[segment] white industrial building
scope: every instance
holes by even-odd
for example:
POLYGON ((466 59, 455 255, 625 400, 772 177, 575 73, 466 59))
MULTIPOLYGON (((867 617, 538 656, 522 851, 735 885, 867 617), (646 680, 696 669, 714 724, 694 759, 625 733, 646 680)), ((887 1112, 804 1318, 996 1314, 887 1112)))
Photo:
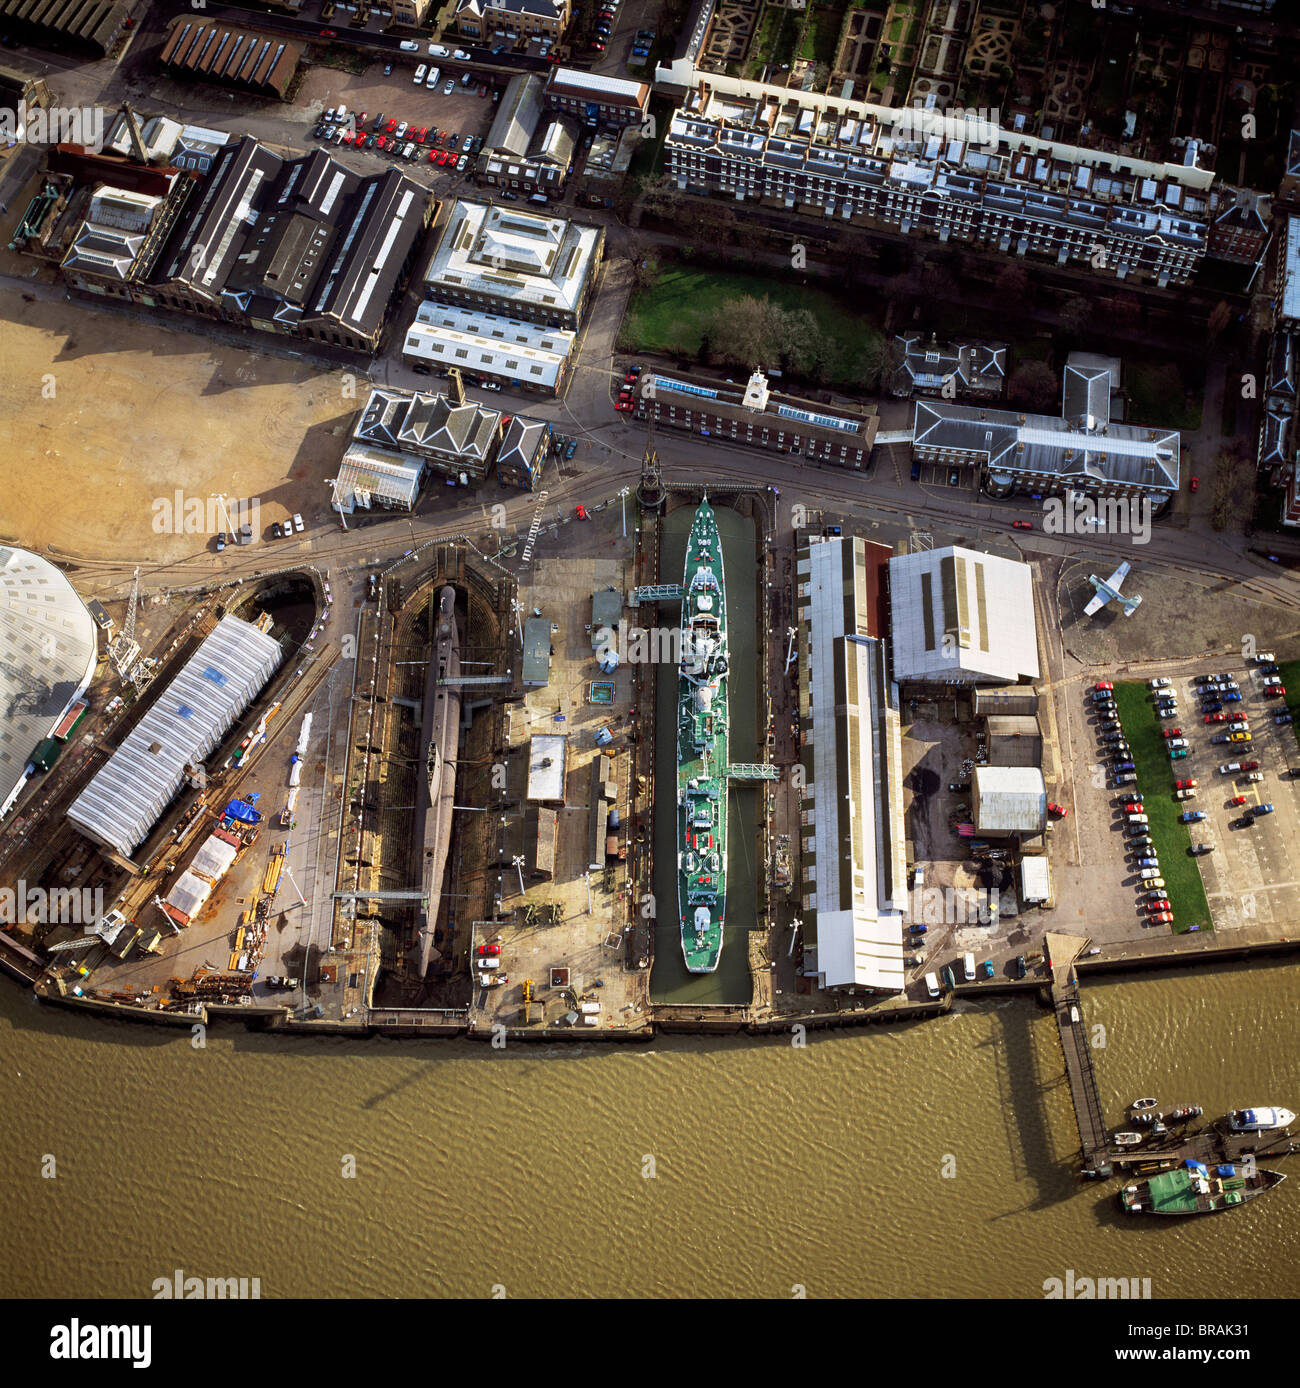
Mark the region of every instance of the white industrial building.
POLYGON ((355 443, 345 453, 333 483, 333 508, 343 513, 352 514, 358 507, 367 508, 375 506, 412 511, 417 500, 425 469, 424 460, 355 443))
POLYGON ((526 801, 533 803, 562 804, 565 797, 567 754, 567 737, 563 734, 536 734, 530 740, 526 801))
POLYGON ((594 289, 605 241, 605 228, 571 222, 562 217, 528 212, 511 207, 461 200, 455 203, 425 272, 425 298, 437 302, 573 330, 579 329, 594 289))
POLYGON ((896 681, 960 684, 1011 684, 1039 678, 1039 666, 1031 567, 1024 563, 956 546, 893 557, 889 565, 892 670, 896 681))
POLYGON ((883 641, 874 636, 874 570, 883 567, 888 550, 856 538, 812 542, 798 554, 800 669, 799 693, 805 779, 802 809, 802 915, 805 931, 804 969, 815 973, 822 987, 898 992, 905 986, 902 937, 907 900, 901 730, 896 688, 888 677, 883 641))
POLYGON ((486 376, 510 386, 554 394, 559 391, 577 335, 573 331, 425 301, 406 333, 402 356, 409 362, 431 363, 446 368, 455 367, 477 376, 486 376))
POLYGON ((97 663, 97 631, 92 617, 67 578, 48 560, 22 549, 0 547, 0 692, 4 715, 0 723, 0 817, 7 813, 25 785, 31 754, 52 732, 89 685, 97 663))
POLYGON ((983 837, 1030 836, 1040 834, 1047 824, 1047 793, 1041 769, 1034 767, 985 766, 976 766, 972 776, 973 818, 976 833, 983 837))
POLYGON ((280 644, 254 624, 228 614, 217 625, 73 803, 68 813, 70 821, 84 834, 126 858, 143 841, 186 780, 187 768, 199 768, 270 678, 282 658, 280 644))

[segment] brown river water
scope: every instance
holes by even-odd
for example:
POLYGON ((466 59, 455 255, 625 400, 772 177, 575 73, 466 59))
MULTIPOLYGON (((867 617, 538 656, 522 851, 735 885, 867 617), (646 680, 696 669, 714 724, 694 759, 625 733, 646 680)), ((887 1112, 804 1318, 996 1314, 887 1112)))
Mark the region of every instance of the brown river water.
MULTIPOLYGON (((1072 1171, 1076 1139, 1052 1017, 1026 999, 964 1004, 940 1021, 812 1036, 802 1049, 785 1040, 677 1038, 640 1045, 553 1045, 270 1038, 219 1025, 196 1050, 187 1033, 116 1024, 38 1004, 15 985, 0 979, 0 1162, 6 1193, 0 1295, 149 1296, 156 1277, 260 1277, 263 1297, 308 1296, 509 1296, 791 1296, 980 1296, 1040 1298, 1047 1277, 1151 1277, 1153 1297, 1293 1296, 1300 1293, 1300 1161, 1280 1159, 1293 1180, 1242 1210, 1213 1219, 1141 1221, 1120 1214, 1115 1183, 1081 1183, 1072 1171)), ((1295 1022, 1300 965, 1160 973, 1084 987, 1085 1018, 1106 1031, 1096 1062, 1105 1108, 1115 1120, 1139 1093, 1204 1105, 1209 1116, 1240 1104, 1300 1105, 1295 1022)))

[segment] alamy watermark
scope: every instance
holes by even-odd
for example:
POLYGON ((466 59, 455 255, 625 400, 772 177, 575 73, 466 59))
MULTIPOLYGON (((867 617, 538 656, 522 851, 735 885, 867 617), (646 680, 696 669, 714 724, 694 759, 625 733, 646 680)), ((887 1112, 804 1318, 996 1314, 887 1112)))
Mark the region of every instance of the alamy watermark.
POLYGON ((103 152, 105 111, 99 107, 29 107, 21 99, 16 108, 0 107, 0 140, 10 147, 18 143, 45 146, 61 144, 77 144, 96 154, 103 152))
POLYGON ((104 913, 104 888, 29 888, 21 878, 15 886, 0 888, 0 925, 49 923, 95 926, 102 920, 104 913))
POLYGON ((1151 532, 1152 504, 1150 497, 1095 497, 1067 488, 1063 495, 1048 496, 1043 503, 1044 516, 1043 529, 1048 534, 1087 536, 1104 533, 1131 535, 1135 544, 1148 544, 1151 532))
POLYGON ((153 533, 158 534, 206 534, 227 532, 234 538, 243 535, 249 542, 260 538, 260 499, 229 498, 223 495, 198 496, 176 489, 172 495, 155 497, 151 504, 153 533))

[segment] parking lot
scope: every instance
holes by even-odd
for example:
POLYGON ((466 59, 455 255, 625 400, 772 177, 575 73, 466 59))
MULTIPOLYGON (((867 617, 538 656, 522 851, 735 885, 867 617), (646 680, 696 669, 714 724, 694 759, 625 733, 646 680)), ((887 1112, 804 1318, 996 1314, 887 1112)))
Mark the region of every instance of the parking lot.
POLYGON ((1179 930, 1197 927, 1206 913, 1190 880, 1198 872, 1214 928, 1226 930, 1283 920, 1300 879, 1296 831, 1300 809, 1300 785, 1289 775, 1289 767, 1298 761, 1292 725, 1274 721, 1286 708, 1285 697, 1266 695, 1263 662, 1220 661, 1211 668, 1151 677, 1166 682, 1157 688, 1121 683, 1115 693, 1124 728, 1114 731, 1090 684, 1085 694, 1096 759, 1091 780, 1093 811, 1110 828, 1111 859, 1120 858, 1122 882, 1131 890, 1138 920, 1179 930), (1149 906, 1154 885, 1140 874, 1154 859, 1172 905, 1174 922, 1151 921, 1149 906), (1126 804, 1140 791, 1148 824, 1131 823, 1126 804), (1137 780, 1125 785, 1117 781, 1131 761, 1137 780), (1223 675, 1224 681, 1208 688, 1197 678, 1223 675), (1131 838, 1145 833, 1153 840, 1149 845, 1131 838), (1259 813, 1255 807, 1272 804, 1273 812, 1259 813), (1170 757, 1171 750, 1185 750, 1186 756, 1170 757))

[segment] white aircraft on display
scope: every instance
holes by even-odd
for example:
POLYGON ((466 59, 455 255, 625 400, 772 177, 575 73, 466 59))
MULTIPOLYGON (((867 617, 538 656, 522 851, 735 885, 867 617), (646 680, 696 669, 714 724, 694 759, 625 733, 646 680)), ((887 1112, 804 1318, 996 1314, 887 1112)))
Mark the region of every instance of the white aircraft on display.
POLYGON ((1122 604, 1124 616, 1131 616, 1143 600, 1139 594, 1127 598, 1121 594, 1120 589, 1131 568, 1130 562, 1125 561, 1105 580, 1100 579, 1095 575, 1089 575, 1089 581, 1096 591, 1096 595, 1089 601, 1084 610, 1084 615, 1093 616, 1109 602, 1115 600, 1122 604))

